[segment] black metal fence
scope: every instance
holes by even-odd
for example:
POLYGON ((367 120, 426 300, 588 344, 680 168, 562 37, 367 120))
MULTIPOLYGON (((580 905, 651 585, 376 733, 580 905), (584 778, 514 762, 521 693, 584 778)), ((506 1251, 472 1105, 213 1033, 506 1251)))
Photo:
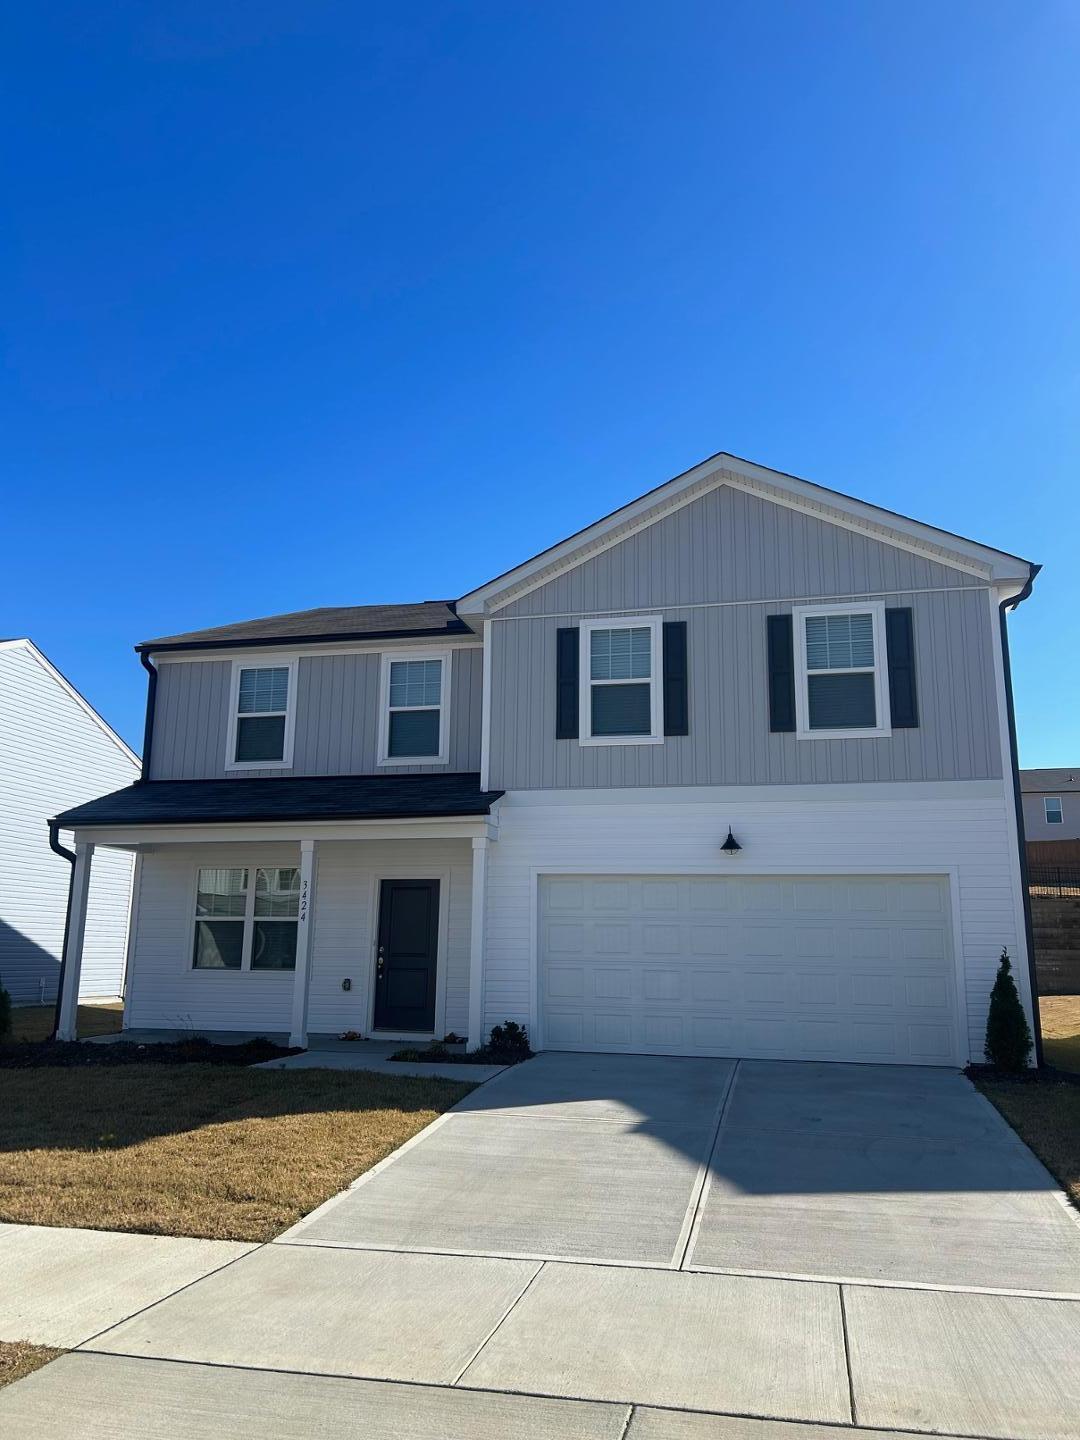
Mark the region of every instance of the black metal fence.
POLYGON ((1080 866, 1037 865, 1028 865, 1029 890, 1032 894, 1043 896, 1080 898, 1080 866))

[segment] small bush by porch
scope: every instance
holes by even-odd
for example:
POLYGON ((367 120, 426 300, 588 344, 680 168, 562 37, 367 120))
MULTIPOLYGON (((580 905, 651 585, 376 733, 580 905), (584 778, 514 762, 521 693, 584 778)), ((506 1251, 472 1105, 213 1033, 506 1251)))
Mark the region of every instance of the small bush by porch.
POLYGON ((149 1064, 107 1068, 40 1068, 4 1071, 5 1104, 0 1111, 0 1221, 251 1241, 269 1240, 363 1173, 468 1093, 472 1085, 445 1080, 316 1069, 283 1072, 196 1064, 149 1064))

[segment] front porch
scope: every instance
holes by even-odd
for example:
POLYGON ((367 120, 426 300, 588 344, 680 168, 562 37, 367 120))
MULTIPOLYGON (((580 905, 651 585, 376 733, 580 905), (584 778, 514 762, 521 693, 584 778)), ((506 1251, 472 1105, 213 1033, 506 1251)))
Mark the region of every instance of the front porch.
MULTIPOLYGON (((104 846, 135 852, 136 865, 127 953, 124 1030, 285 1035, 292 1047, 308 1048, 312 1034, 333 1039, 347 1033, 387 1043, 457 1036, 482 1044, 483 950, 488 848, 497 834, 491 796, 480 793, 474 777, 407 777, 410 789, 445 805, 446 780, 472 781, 473 813, 356 818, 161 823, 161 806, 176 804, 171 781, 134 787, 138 820, 109 824, 108 797, 60 818, 75 829, 76 845, 57 1037, 77 1038, 77 999, 89 881, 96 850, 104 846)), ((281 800, 304 780, 187 782, 184 799, 190 811, 223 786, 248 806, 263 793, 280 814, 281 800)), ((378 777, 364 783, 385 798, 388 782, 378 777)))

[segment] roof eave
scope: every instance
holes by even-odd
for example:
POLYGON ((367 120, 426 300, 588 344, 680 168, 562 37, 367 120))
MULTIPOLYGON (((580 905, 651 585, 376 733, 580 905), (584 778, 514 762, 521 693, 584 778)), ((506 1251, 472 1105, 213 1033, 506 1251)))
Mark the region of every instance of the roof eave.
POLYGON ((395 640, 423 638, 433 640, 475 633, 463 620, 439 629, 401 629, 374 631, 335 632, 306 635, 245 637, 241 638, 179 641, 173 640, 141 642, 134 647, 136 653, 149 655, 185 651, 227 650, 266 647, 291 647, 385 640, 395 640))

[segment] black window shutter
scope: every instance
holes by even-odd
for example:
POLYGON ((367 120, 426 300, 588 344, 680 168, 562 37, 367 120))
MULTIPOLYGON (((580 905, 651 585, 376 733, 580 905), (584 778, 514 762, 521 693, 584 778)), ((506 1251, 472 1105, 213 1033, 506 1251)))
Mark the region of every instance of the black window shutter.
POLYGON ((793 621, 791 615, 776 615, 767 617, 767 645, 770 730, 774 732, 791 732, 796 729, 794 657, 793 650, 793 621))
POLYGON ((663 733, 668 736, 685 736, 689 734, 687 635, 687 623, 682 621, 663 623, 663 733))
POLYGON ((579 734, 579 632, 577 626, 557 629, 556 738, 577 738, 579 734))
POLYGON ((915 667, 912 611, 910 607, 886 608, 885 623, 891 719, 892 728, 917 728, 919 724, 915 667))

